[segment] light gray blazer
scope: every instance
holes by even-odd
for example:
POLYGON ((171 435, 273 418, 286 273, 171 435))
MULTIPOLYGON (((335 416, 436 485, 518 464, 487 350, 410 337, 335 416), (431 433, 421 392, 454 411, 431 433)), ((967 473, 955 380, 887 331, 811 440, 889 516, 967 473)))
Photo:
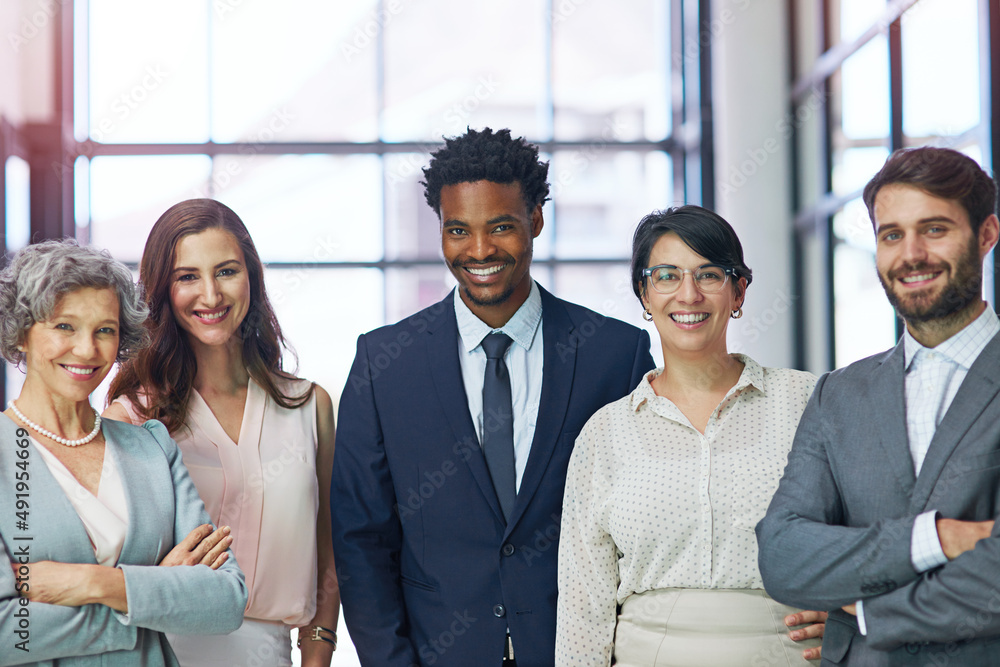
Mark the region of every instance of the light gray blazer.
POLYGON ((905 420, 903 345, 822 376, 799 424, 785 472, 765 518, 757 525, 760 569, 766 590, 778 601, 801 608, 832 610, 823 642, 823 664, 884 665, 997 665, 1000 657, 1000 523, 975 549, 934 570, 917 575, 910 561, 913 518, 925 511, 938 509, 943 517, 964 520, 996 519, 1000 502, 1000 336, 996 336, 978 357, 937 429, 918 477, 914 476, 905 420), (868 636, 861 636, 855 618, 838 609, 863 598, 868 636))
MULTIPOLYGON (((155 567, 174 545, 198 525, 211 522, 173 442, 162 423, 151 421, 140 427, 104 419, 101 429, 107 441, 107 453, 115 456, 124 483, 129 512, 128 531, 118 563, 125 576, 129 613, 126 617, 101 604, 69 607, 40 603, 20 604, 11 568, 0 565, 0 665, 32 664, 57 666, 156 666, 178 664, 162 632, 185 634, 225 634, 241 626, 247 595, 244 577, 231 554, 227 562, 215 572, 206 566, 155 567), (17 649, 25 624, 28 632, 28 652, 17 649)), ((93 548, 79 516, 33 446, 19 447, 24 435, 10 419, 0 413, 0 564, 15 560, 27 547, 32 562, 45 560, 96 564, 93 548), (18 456, 17 451, 27 451, 27 464, 18 456), (27 530, 17 525, 26 519, 27 530)))

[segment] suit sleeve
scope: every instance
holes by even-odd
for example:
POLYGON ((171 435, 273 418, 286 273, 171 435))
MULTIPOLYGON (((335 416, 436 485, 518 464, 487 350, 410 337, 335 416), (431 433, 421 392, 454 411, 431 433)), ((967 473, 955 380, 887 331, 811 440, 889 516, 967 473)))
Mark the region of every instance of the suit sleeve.
POLYGON ((35 602, 26 604, 17 594, 15 576, 7 563, 18 561, 5 548, 4 541, 0 540, 0 633, 0 665, 13 665, 41 662, 65 657, 94 655, 110 651, 129 650, 135 647, 138 629, 124 625, 115 618, 115 613, 110 607, 95 604, 78 607, 71 607, 35 602))
POLYGON ((650 339, 648 334, 645 330, 641 330, 637 342, 630 382, 629 393, 638 386, 645 374, 656 367, 656 365, 650 351, 650 339))
MULTIPOLYGON (((129 614, 120 618, 124 624, 179 634, 227 634, 241 626, 248 594, 243 574, 232 556, 222 566, 215 571, 204 565, 167 567, 151 565, 119 565, 125 577, 129 614)), ((180 540, 196 527, 211 521, 182 461, 181 453, 161 422, 151 421, 142 425, 151 433, 166 456, 174 489, 174 540, 180 540)))
MULTIPOLYGON (((767 512, 756 528, 759 548, 759 567, 765 588, 770 595, 782 603, 805 609, 831 610, 892 590, 917 578, 911 560, 911 535, 914 516, 880 520, 866 527, 849 527, 829 453, 838 443, 828 441, 827 434, 834 432, 826 422, 824 399, 826 374, 819 381, 799 424, 785 471, 767 512)), ((869 608, 866 599, 865 610, 867 621, 869 608)))
POLYGON ((606 667, 611 664, 617 615, 617 590, 620 582, 617 547, 599 514, 611 490, 610 470, 607 459, 602 460, 597 451, 602 445, 600 435, 587 425, 577 440, 569 463, 564 497, 559 546, 556 667, 606 667))
POLYGON ((868 644, 876 649, 890 650, 909 642, 929 642, 948 643, 981 638, 1000 638, 1000 583, 996 574, 1000 571, 1000 523, 994 526, 991 537, 980 541, 972 551, 966 552, 939 568, 929 571, 900 589, 864 600, 868 644))
POLYGON ((362 665, 369 667, 407 667, 421 663, 409 638, 400 579, 399 559, 402 539, 402 528, 396 508, 396 500, 373 390, 365 335, 358 339, 357 354, 341 399, 339 410, 340 422, 336 437, 331 495, 332 532, 336 567, 345 619, 362 665))

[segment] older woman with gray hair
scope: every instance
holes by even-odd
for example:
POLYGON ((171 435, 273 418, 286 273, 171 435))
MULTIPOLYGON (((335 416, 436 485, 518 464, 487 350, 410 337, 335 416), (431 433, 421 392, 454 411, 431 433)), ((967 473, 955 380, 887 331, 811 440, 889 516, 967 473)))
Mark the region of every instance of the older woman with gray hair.
POLYGON ((139 427, 100 418, 88 399, 113 366, 144 345, 145 309, 127 268, 103 252, 68 241, 49 241, 24 248, 0 274, 0 354, 25 372, 23 388, 0 418, 0 561, 10 561, 11 568, 0 568, 0 664, 90 665, 98 654, 102 665, 177 665, 163 633, 229 633, 240 625, 247 596, 243 575, 227 551, 230 541, 227 529, 213 530, 201 501, 165 428, 155 420, 139 427))

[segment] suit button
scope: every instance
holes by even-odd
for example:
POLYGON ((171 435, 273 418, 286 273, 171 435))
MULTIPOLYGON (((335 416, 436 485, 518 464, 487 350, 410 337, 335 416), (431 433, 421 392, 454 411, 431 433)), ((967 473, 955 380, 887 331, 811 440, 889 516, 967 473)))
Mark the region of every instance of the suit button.
POLYGON ((501 618, 505 616, 505 607, 501 604, 497 604, 492 609, 493 613, 496 617, 501 618))
POLYGON ((502 547, 502 554, 505 556, 512 556, 515 552, 515 548, 512 544, 508 543, 502 547))

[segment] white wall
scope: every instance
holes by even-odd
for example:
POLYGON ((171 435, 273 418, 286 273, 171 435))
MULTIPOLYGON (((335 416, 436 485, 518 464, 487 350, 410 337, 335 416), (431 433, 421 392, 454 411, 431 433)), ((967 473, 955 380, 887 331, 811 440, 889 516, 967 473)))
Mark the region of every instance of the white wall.
POLYGON ((785 3, 772 0, 713 0, 711 21, 715 140, 716 210, 734 226, 743 244, 746 260, 754 273, 742 319, 730 323, 730 351, 745 352, 766 366, 790 366, 793 362, 791 267, 791 224, 790 201, 791 122, 788 116, 788 43, 785 3))

